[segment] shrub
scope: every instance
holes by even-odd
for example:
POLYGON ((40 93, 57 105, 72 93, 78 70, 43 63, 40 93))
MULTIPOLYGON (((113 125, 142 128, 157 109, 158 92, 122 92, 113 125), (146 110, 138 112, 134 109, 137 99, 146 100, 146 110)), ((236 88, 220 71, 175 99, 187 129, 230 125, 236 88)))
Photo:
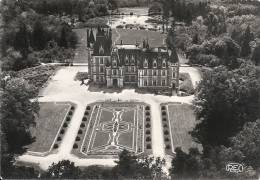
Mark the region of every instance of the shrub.
POLYGON ((72 115, 73 113, 73 111, 69 111, 69 115, 72 115))
POLYGON ((74 149, 77 149, 78 147, 79 146, 75 143, 73 146, 74 149))
POLYGON ((162 105, 161 110, 166 110, 166 108, 167 107, 163 106, 162 105))
POLYGON ((147 144, 146 149, 151 149, 151 144, 147 144))
POLYGON ((171 147, 168 143, 166 146, 166 149, 171 149, 171 147))
POLYGON ((165 130, 164 133, 164 135, 169 135, 169 131, 167 130, 165 130))
POLYGON ((81 128, 85 127, 85 124, 84 123, 81 123, 80 127, 83 127, 81 128))
POLYGON ((147 106, 146 105, 145 110, 150 110, 150 108, 151 107, 147 106))
POLYGON ((150 128, 151 127, 150 123, 147 123, 146 126, 146 128, 150 128))
POLYGON ((167 142, 171 140, 168 138, 163 139, 167 142))
POLYGON ((75 108, 74 106, 71 106, 71 109, 72 111, 76 109, 75 108))
POLYGON ((82 134, 83 133, 81 129, 79 129, 78 134, 82 134))
POLYGON ((87 121, 87 117, 83 117, 83 121, 87 121))
POLYGON ((162 115, 165 116, 166 116, 167 112, 166 114, 166 111, 162 111, 162 115))
POLYGON ((92 108, 89 106, 88 105, 86 109, 89 110, 92 108))
POLYGON ((150 130, 146 130, 146 134, 148 135, 151 134, 150 130))
POLYGON ((167 118, 163 118, 163 121, 167 121, 167 118))
POLYGON ((167 124, 163 124, 165 125, 162 127, 167 128, 168 127, 167 124))
POLYGON ((150 121, 150 120, 149 116, 147 119, 146 117, 146 121, 150 121))
POLYGON ((88 116, 89 114, 90 113, 86 111, 84 114, 84 115, 88 116))
POLYGON ((150 116, 150 112, 146 112, 146 116, 150 116))
POLYGON ((64 128, 68 127, 67 123, 64 123, 63 126, 64 128))
POLYGON ((80 137, 77 136, 76 139, 76 141, 80 141, 80 137))
POLYGON ((58 144, 54 144, 54 147, 52 148, 57 149, 59 147, 58 144))
POLYGON ((65 130, 63 129, 61 129, 60 134, 64 134, 65 130))
POLYGON ((66 121, 70 121, 71 119, 72 118, 68 116, 67 118, 66 116, 66 121))
POLYGON ((61 141, 61 137, 59 136, 57 139, 57 141, 61 141))
POLYGON ((146 139, 147 142, 150 142, 151 140, 150 136, 149 138, 148 136, 146 139))

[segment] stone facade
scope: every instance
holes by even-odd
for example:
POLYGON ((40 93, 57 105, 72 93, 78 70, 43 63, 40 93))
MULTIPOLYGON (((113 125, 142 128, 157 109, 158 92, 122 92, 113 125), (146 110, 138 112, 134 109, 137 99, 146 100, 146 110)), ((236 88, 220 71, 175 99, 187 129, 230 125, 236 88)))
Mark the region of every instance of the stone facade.
POLYGON ((95 84, 104 85, 108 87, 117 87, 122 88, 126 86, 144 88, 148 88, 151 90, 158 90, 167 91, 178 90, 179 82, 179 60, 176 51, 171 51, 165 47, 150 48, 147 41, 143 41, 142 47, 138 44, 126 45, 121 40, 121 44, 112 45, 112 33, 110 29, 98 29, 95 37, 92 30, 88 31, 88 36, 91 42, 87 42, 90 50, 89 57, 89 77, 95 84))

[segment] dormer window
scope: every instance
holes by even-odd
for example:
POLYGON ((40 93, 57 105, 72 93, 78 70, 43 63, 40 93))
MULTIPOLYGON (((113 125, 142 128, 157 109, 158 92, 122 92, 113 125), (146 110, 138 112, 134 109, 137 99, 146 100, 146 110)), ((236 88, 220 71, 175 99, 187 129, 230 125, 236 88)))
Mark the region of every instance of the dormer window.
POLYGON ((126 64, 130 63, 129 62, 129 59, 127 55, 126 54, 125 61, 126 59, 126 64))
POLYGON ((155 59, 153 63, 153 68, 157 68, 157 63, 155 59))
POLYGON ((99 54, 104 54, 104 49, 101 45, 99 49, 99 54))
POLYGON ((131 63, 134 64, 135 63, 135 59, 133 55, 132 55, 131 59, 131 63))
POLYGON ((148 64, 147 59, 145 59, 144 64, 144 68, 148 68, 148 64))
POLYGON ((165 68, 166 68, 166 64, 165 60, 163 60, 162 67, 165 68))
POLYGON ((113 63, 113 67, 116 67, 117 65, 117 63, 114 59, 113 63))

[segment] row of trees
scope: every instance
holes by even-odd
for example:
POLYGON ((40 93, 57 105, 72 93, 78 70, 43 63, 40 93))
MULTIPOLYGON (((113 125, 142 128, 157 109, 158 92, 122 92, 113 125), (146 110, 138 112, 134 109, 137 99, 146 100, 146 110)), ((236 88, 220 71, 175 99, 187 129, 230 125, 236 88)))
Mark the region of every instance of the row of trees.
POLYGON ((166 177, 162 169, 165 164, 165 161, 159 158, 153 159, 155 158, 149 157, 138 158, 130 152, 123 150, 119 156, 119 160, 115 162, 117 165, 112 168, 106 167, 92 166, 81 169, 77 167, 71 162, 67 160, 64 160, 50 166, 47 172, 43 173, 41 177, 44 178, 66 178, 73 179, 77 178, 94 179, 161 179, 166 177))
POLYGON ((206 2, 192 3, 186 3, 185 1, 175 0, 164 0, 162 1, 163 17, 165 19, 169 19, 170 16, 174 18, 177 21, 181 21, 185 22, 189 25, 191 24, 192 20, 198 16, 200 16, 204 17, 207 15, 209 8, 207 3, 206 2))
POLYGON ((92 17, 107 15, 108 13, 108 8, 112 6, 113 4, 113 7, 117 5, 112 1, 111 3, 106 0, 101 0, 96 3, 92 0, 78 1, 80 0, 51 0, 45 1, 37 0, 31 2, 33 9, 37 12, 41 14, 48 15, 52 14, 53 15, 65 15, 74 16, 76 15, 79 19, 80 21, 84 21, 88 19, 89 18, 94 18, 92 17))

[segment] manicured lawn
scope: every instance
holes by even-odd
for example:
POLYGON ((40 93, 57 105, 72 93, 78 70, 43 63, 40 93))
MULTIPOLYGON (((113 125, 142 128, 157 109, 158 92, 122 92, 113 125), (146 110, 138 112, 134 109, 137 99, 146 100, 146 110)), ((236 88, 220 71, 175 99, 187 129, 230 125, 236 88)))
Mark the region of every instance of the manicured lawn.
POLYGON ((123 44, 136 44, 136 41, 140 43, 141 46, 144 39, 146 40, 148 39, 150 47, 159 47, 163 45, 164 44, 164 40, 166 37, 166 35, 159 32, 143 30, 139 30, 123 29, 117 29, 118 32, 118 34, 115 29, 112 30, 113 35, 112 36, 113 42, 117 43, 115 44, 120 44, 121 40, 123 41, 123 44), (120 36, 120 37, 118 40, 117 38, 119 32, 120 36), (117 41, 115 42, 116 39, 117 41))
POLYGON ((35 137, 35 142, 29 145, 28 149, 29 151, 38 152, 45 152, 49 151, 54 141, 60 127, 66 115, 70 108, 70 104, 68 103, 62 103, 46 102, 42 102, 44 103, 40 103, 40 107, 39 116, 36 120, 36 126, 30 129, 31 132, 33 137, 35 137))
POLYGON ((174 147, 172 148, 180 147, 186 152, 188 152, 189 148, 193 147, 197 147, 201 148, 202 147, 193 141, 191 136, 189 133, 195 126, 196 123, 195 118, 194 112, 191 105, 185 104, 170 104, 169 106, 168 104, 169 116, 169 121, 171 129, 173 145, 174 147))

